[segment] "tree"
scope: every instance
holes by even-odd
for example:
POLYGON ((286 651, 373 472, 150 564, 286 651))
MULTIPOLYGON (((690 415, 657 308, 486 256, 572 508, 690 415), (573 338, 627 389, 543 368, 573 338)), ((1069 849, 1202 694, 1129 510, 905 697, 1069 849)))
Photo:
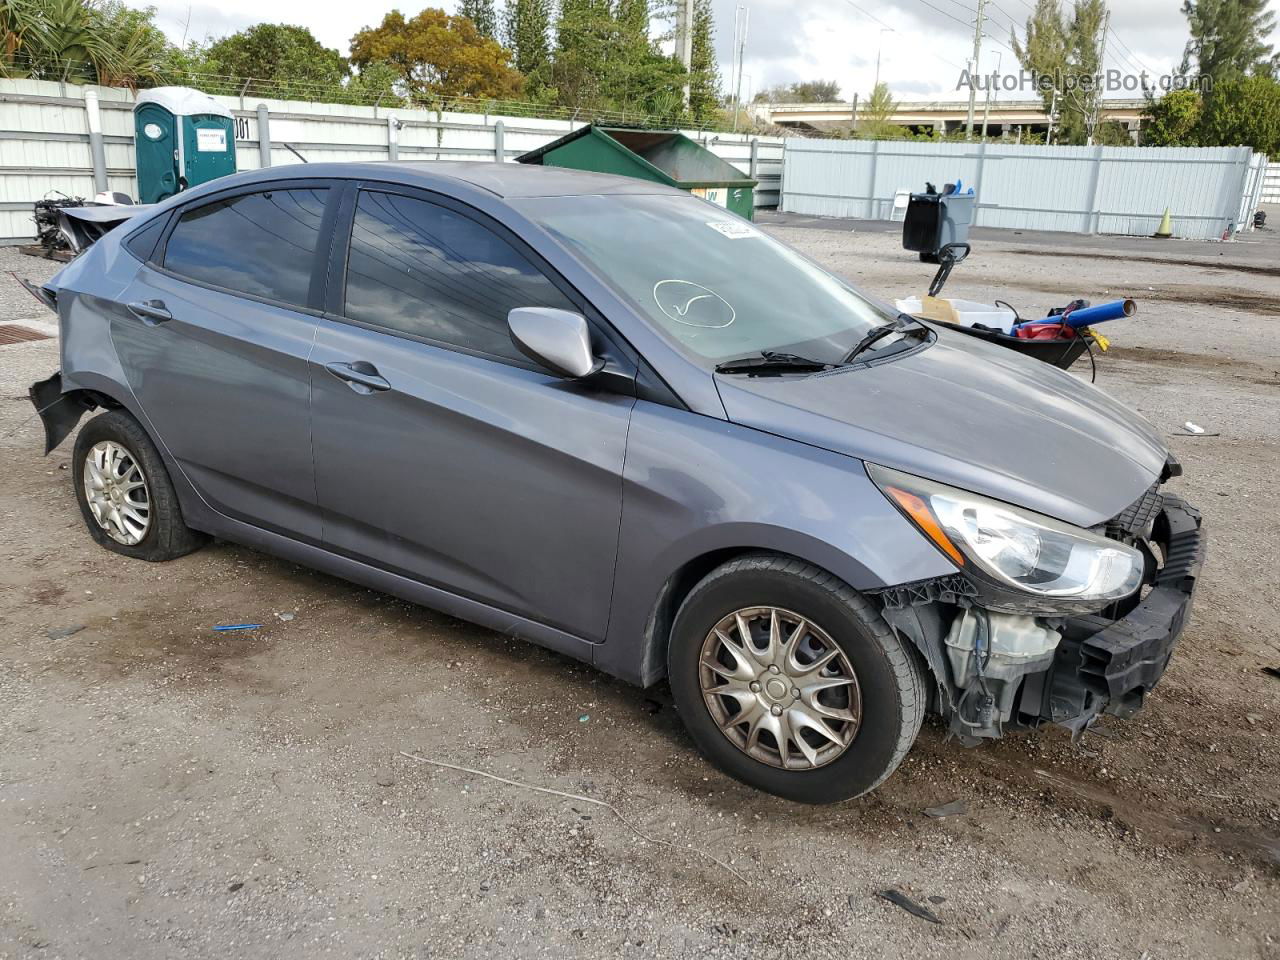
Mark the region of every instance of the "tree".
POLYGON ((796 102, 817 103, 832 103, 841 101, 839 84, 833 80, 816 80, 793 83, 791 87, 792 95, 796 98, 796 102))
POLYGON ((615 24, 608 0, 561 0, 555 27, 556 41, 553 62, 553 79, 561 104, 579 110, 590 110, 603 106, 601 86, 606 64, 606 51, 610 45, 615 24))
POLYGON ((1047 114, 1055 109, 1058 115, 1055 133, 1055 142, 1083 144, 1092 136, 1096 117, 1095 107, 1101 93, 1093 82, 1100 70, 1101 38, 1105 9, 1104 0, 1075 0, 1070 15, 1066 16, 1057 0, 1038 0, 1025 24, 1023 40, 1019 40, 1015 31, 1011 32, 1011 44, 1023 68, 1036 75, 1039 90, 1047 114))
POLYGON ((340 87, 350 72, 347 62, 337 51, 323 46, 306 27, 281 24, 259 24, 213 42, 205 54, 204 72, 216 75, 254 80, 243 90, 257 96, 312 97, 324 90, 340 87))
POLYGON ((1280 83, 1268 76, 1254 75, 1230 79, 1215 86, 1212 97, 1213 109, 1206 112, 1201 122, 1199 136, 1202 144, 1224 146, 1248 145, 1258 152, 1274 156, 1280 153, 1280 83))
POLYGON ((396 87, 400 79, 400 73, 390 64, 383 61, 373 61, 360 68, 346 83, 341 98, 347 102, 358 103, 375 103, 390 100, 397 97, 396 87))
POLYGON ((758 102, 783 103, 829 103, 841 101, 839 84, 835 81, 815 80, 817 81, 803 81, 771 87, 757 94, 753 99, 758 102))
POLYGON ((365 28, 356 34, 351 43, 351 62, 360 69, 379 61, 389 63, 398 73, 405 90, 410 94, 443 97, 505 98, 518 96, 523 78, 509 66, 510 54, 495 41, 482 35, 471 20, 460 16, 452 16, 439 9, 427 8, 408 20, 397 10, 388 13, 379 27, 365 28))
POLYGON ((473 22, 480 34, 490 39, 497 39, 497 20, 493 0, 461 0, 458 7, 458 15, 468 18, 473 22))
POLYGON ((99 68, 109 68, 115 52, 106 38, 98 32, 94 9, 82 0, 38 0, 34 5, 41 24, 39 31, 29 37, 25 46, 23 59, 27 75, 40 79, 59 79, 77 82, 93 82, 97 80, 99 68))
POLYGON ((675 58, 663 54, 650 36, 650 0, 617 0, 605 55, 605 69, 599 86, 604 104, 627 111, 674 119, 683 112, 683 87, 686 73, 675 58))
POLYGON ((896 139, 906 136, 906 129, 891 122, 890 118, 897 112, 898 104, 892 95, 888 84, 882 81, 874 89, 866 101, 856 134, 867 139, 896 139))
POLYGON ((155 25, 156 7, 136 9, 125 6, 121 0, 108 0, 96 11, 96 29, 115 54, 98 66, 98 84, 134 88, 156 85, 183 78, 180 65, 174 55, 177 51, 169 42, 161 29, 155 25))
POLYGON ((30 47, 43 45, 46 29, 46 23, 37 4, 31 0, 3 0, 0 4, 0 76, 26 76, 28 72, 26 61, 30 47))
POLYGON ((711 123, 716 117, 720 101, 720 76, 714 45, 714 23, 710 0, 694 0, 691 61, 688 79, 689 89, 689 114, 695 125, 702 126, 711 123))
POLYGON ((1270 67, 1271 46, 1264 40, 1275 25, 1275 13, 1267 9, 1267 0, 1183 0, 1182 11, 1187 19, 1190 36, 1184 52, 1182 72, 1186 73, 1194 61, 1201 76, 1209 78, 1215 86, 1270 67))
POLYGON ((551 16, 549 0, 509 0, 504 12, 503 39, 513 58, 513 66, 536 86, 548 83, 551 58, 549 35, 551 16))
POLYGON ((1154 146, 1200 146, 1200 129, 1203 107, 1203 98, 1197 90, 1173 90, 1158 99, 1150 99, 1142 130, 1144 144, 1154 146))

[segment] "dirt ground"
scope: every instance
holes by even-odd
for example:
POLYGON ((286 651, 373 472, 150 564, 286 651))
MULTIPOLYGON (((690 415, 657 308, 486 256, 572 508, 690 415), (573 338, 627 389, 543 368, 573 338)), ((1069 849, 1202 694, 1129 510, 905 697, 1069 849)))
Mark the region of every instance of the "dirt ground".
MULTIPOLYGON (((620 957, 1280 958, 1280 680, 1262 670, 1280 666, 1280 274, 1274 235, 1253 235, 1274 247, 1173 243, 1157 254, 1114 238, 1056 248, 1012 235, 984 241, 950 281, 951 296, 1012 301, 1027 314, 1074 298, 1138 297, 1140 318, 1111 327, 1115 350, 1098 360, 1098 382, 1165 431, 1187 471, 1176 487, 1204 511, 1212 541, 1194 619, 1164 681, 1135 720, 1107 719, 1077 747, 1059 730, 963 750, 929 722, 901 770, 872 796, 831 808, 804 808, 754 792, 719 775, 695 754, 664 689, 637 691, 553 654, 226 543, 162 566, 121 559, 94 546, 82 528, 67 470, 70 442, 46 459, 24 390, 57 366, 55 340, 0 346, 0 447, 8 464, 0 484, 0 958, 620 957), (619 812, 419 762, 408 752, 607 802, 619 812), (930 907, 942 923, 928 923, 875 896, 893 886, 930 907), (959 799, 965 814, 932 820, 923 809, 959 799), (214 633, 213 624, 262 622, 255 632, 214 633), (1187 420, 1207 431, 1186 437, 1187 420)), ((921 292, 931 274, 888 235, 774 222, 766 227, 881 297, 921 292)), ((40 307, 7 289, 0 299, 8 319, 39 318, 40 307)), ((0 251, 0 268, 33 278, 47 274, 46 264, 0 251)))

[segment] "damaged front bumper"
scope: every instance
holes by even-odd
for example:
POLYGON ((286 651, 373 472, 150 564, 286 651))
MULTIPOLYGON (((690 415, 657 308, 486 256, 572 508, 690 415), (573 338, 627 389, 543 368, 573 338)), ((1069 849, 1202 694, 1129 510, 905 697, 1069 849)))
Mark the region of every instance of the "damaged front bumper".
POLYGON ((1155 520, 1152 540, 1159 546, 1162 559, 1148 592, 1126 616, 1114 621, 1098 615, 1067 618, 1051 670, 1026 678, 1017 704, 1018 722, 1027 727, 1050 721, 1080 731, 1102 712, 1124 717, 1133 715, 1166 670, 1174 648, 1188 620, 1199 573, 1204 560, 1206 541, 1200 513, 1178 497, 1165 495, 1163 508, 1155 520))
POLYGON ((1051 721, 1079 733, 1103 713, 1130 717, 1162 676, 1188 619, 1206 544, 1200 513, 1177 496, 1148 494, 1144 501, 1152 507, 1144 543, 1152 559, 1150 575, 1140 594, 1123 607, 1098 614, 1031 618, 991 612, 982 607, 981 591, 962 575, 881 591, 885 617, 893 628, 913 642, 926 658, 937 683, 934 706, 966 744, 1001 736, 1007 729, 1034 728, 1051 721))

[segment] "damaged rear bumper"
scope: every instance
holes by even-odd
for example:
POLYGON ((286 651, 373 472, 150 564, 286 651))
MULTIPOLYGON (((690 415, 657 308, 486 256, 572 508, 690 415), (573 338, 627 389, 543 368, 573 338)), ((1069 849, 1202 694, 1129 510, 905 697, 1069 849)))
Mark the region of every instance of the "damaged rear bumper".
POLYGON ((1206 540, 1199 512, 1178 497, 1165 495, 1163 508, 1156 520, 1152 539, 1160 548, 1163 561, 1147 594, 1129 614, 1115 621, 1098 615, 1068 618, 1051 669, 1026 678, 1018 700, 1018 722, 1029 727, 1051 721, 1079 731, 1102 712, 1129 717, 1141 707, 1145 697, 1163 676, 1179 638, 1188 620, 1199 573, 1205 557, 1206 540))
POLYGON ((45 456, 70 435, 85 412, 94 409, 97 405, 90 395, 84 391, 64 392, 61 372, 56 372, 49 378, 32 384, 28 391, 29 398, 42 422, 45 434, 45 456))

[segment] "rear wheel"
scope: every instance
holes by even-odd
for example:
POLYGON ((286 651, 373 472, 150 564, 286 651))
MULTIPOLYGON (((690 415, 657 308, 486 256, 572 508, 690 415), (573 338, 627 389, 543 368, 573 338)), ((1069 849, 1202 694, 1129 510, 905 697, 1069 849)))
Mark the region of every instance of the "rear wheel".
POLYGON ((924 713, 924 680, 916 656, 904 647, 869 603, 836 577, 797 560, 758 554, 736 560, 712 572, 692 590, 677 613, 667 663, 673 695, 690 734, 704 754, 726 773, 752 786, 799 802, 822 803, 847 799, 869 791, 885 780, 902 760, 917 735, 924 713))
POLYGON ((91 536, 101 545, 123 555, 151 561, 171 560, 199 548, 208 538, 186 526, 182 518, 177 497, 158 451, 139 423, 124 410, 114 410, 88 420, 77 437, 73 457, 73 479, 80 508, 91 536))

